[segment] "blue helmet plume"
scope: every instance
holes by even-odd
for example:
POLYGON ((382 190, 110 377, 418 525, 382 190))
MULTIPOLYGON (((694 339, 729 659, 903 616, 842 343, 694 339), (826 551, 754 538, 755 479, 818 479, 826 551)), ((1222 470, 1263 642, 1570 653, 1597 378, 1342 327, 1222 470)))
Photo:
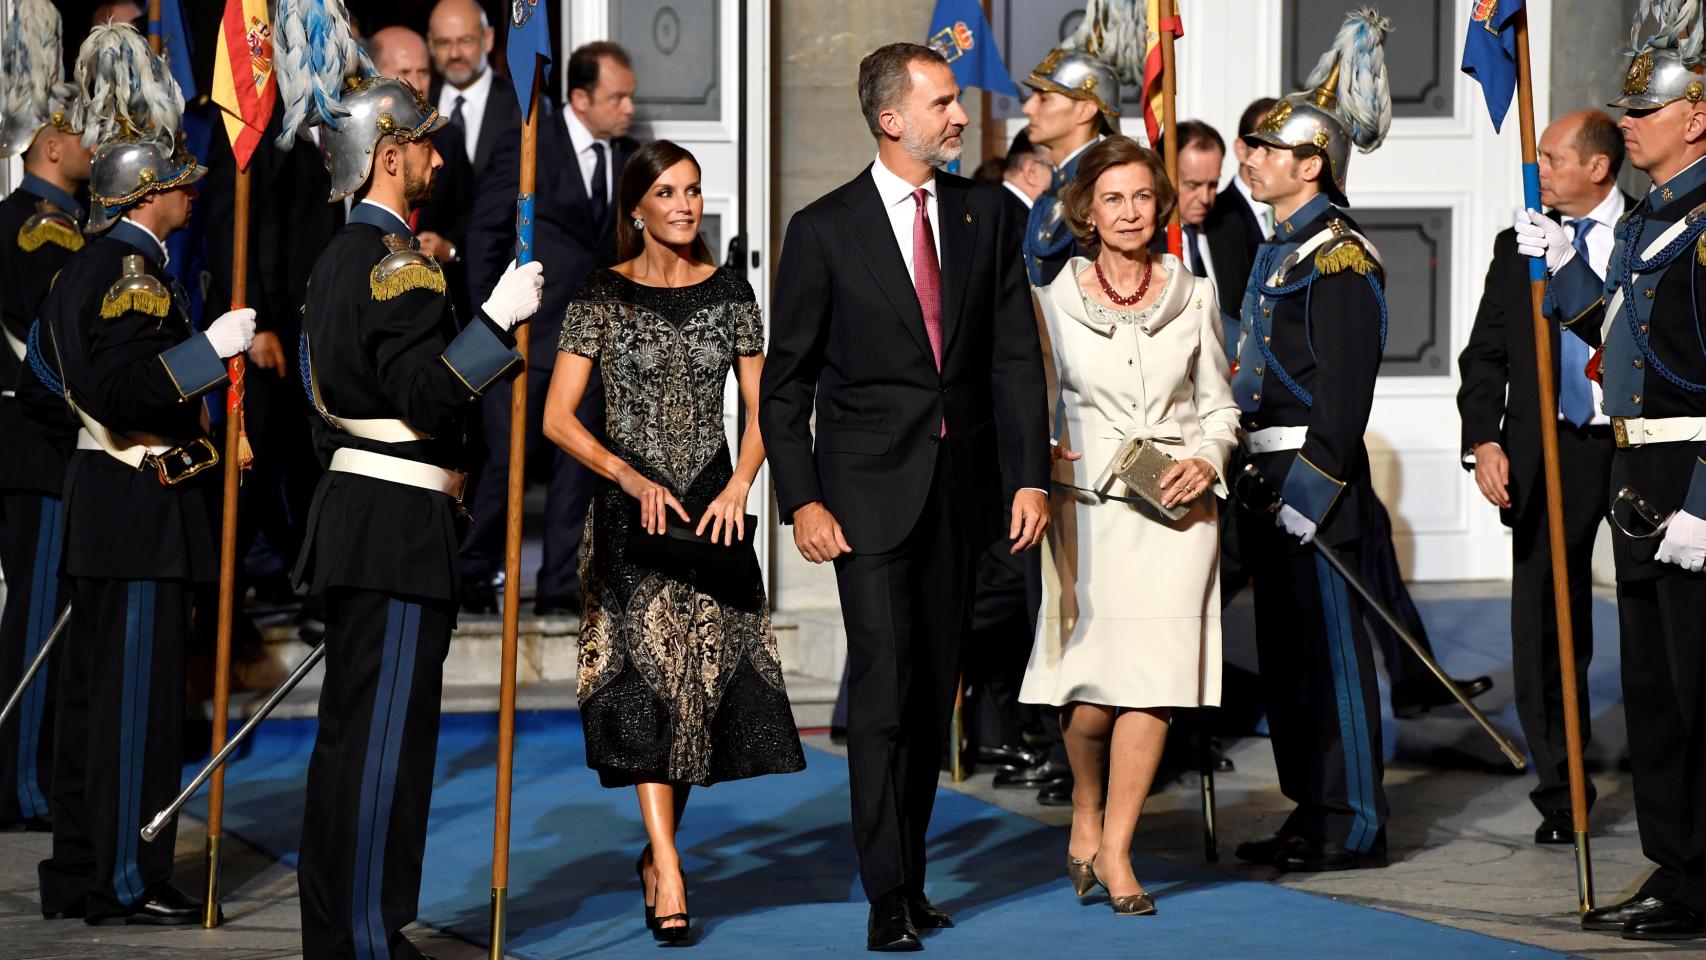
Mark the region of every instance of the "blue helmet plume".
POLYGON ((1320 88, 1334 78, 1334 67, 1338 68, 1333 94, 1337 97, 1336 112, 1344 122, 1349 137, 1361 152, 1370 152, 1380 145, 1389 129, 1392 111, 1387 72, 1384 62, 1383 39, 1391 29, 1391 23, 1373 7, 1365 7, 1348 14, 1330 49, 1322 56, 1307 79, 1308 87, 1320 88))
POLYGON ((1706 34, 1701 21, 1701 0, 1640 0, 1631 27, 1630 43, 1633 53, 1639 54, 1643 49, 1672 50, 1685 65, 1699 63, 1706 34), (1641 26, 1650 18, 1653 22, 1652 32, 1643 37, 1641 26))
POLYGON ((178 133, 183 104, 181 91, 162 58, 151 52, 146 39, 129 23, 110 22, 94 27, 81 46, 75 68, 75 77, 85 102, 87 121, 83 136, 84 146, 92 147, 120 136, 141 136, 174 139, 178 133))
POLYGON ((347 77, 376 75, 373 65, 353 36, 342 0, 279 0, 276 17, 274 63, 283 110, 282 119, 283 130, 278 139, 280 147, 289 147, 301 125, 318 123, 337 130, 339 118, 349 115, 339 101, 347 77))

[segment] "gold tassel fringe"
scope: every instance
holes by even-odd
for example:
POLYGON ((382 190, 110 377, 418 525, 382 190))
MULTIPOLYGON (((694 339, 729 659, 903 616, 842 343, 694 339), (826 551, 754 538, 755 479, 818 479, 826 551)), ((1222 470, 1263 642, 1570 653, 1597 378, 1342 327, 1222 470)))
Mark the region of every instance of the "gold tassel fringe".
POLYGON ((84 236, 72 226, 55 219, 35 218, 33 222, 25 224, 20 230, 18 236, 18 245, 23 252, 34 252, 46 243, 50 243, 73 252, 80 250, 84 244, 84 236))
POLYGON ((382 278, 376 270, 370 277, 371 293, 375 300, 386 301, 418 288, 442 294, 446 288, 443 272, 424 265, 410 264, 397 269, 382 278))
POLYGON ((1315 265, 1318 272, 1324 275, 1332 275, 1348 269, 1365 276, 1374 268, 1374 264, 1360 244, 1352 240, 1346 240, 1318 253, 1315 258, 1315 265))
POLYGON ((171 301, 170 295, 147 289, 134 288, 123 291, 115 296, 109 295, 103 302, 101 313, 102 319, 114 319, 128 312, 136 311, 152 317, 161 318, 167 316, 170 311, 171 301))

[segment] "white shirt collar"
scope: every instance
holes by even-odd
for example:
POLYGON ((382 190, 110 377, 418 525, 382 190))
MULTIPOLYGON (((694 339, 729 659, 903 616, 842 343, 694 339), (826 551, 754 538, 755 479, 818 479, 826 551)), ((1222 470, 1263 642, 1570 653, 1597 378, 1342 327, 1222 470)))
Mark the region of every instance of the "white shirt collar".
POLYGON ((1008 180, 1003 180, 1003 186, 1022 201, 1029 210, 1034 204, 1032 198, 1021 189, 1008 180))
POLYGON ((163 269, 169 266, 170 260, 169 253, 162 239, 149 228, 140 222, 127 215, 123 219, 145 233, 158 247, 160 251, 160 267, 163 269))
MULTIPOLYGON (((896 205, 902 200, 910 200, 913 193, 918 188, 909 183, 886 167, 879 154, 871 166, 871 175, 884 206, 888 207, 896 205)), ((920 185, 932 199, 936 193, 936 179, 933 175, 920 185)))
POLYGON ((1607 227, 1613 227, 1623 214, 1626 204, 1622 192, 1613 184, 1607 195, 1584 217, 1578 219, 1586 219, 1607 227))
POLYGON ((564 108, 562 111, 573 148, 576 154, 584 152, 594 143, 600 143, 604 145, 608 154, 610 147, 610 140, 602 140, 594 137, 572 108, 564 108))
POLYGON ((488 63, 480 75, 463 88, 458 88, 446 81, 443 92, 447 103, 453 104, 457 95, 465 98, 466 103, 478 103, 483 104, 489 95, 493 80, 493 71, 488 63))
POLYGON ((390 214, 406 225, 409 223, 409 217, 401 213, 380 202, 368 198, 364 198, 358 203, 371 205, 390 214))

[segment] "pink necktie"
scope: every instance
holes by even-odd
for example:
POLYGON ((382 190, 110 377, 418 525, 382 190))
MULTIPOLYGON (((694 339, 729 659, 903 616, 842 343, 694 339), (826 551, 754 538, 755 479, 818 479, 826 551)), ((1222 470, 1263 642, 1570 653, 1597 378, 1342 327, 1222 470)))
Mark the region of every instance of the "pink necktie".
MULTIPOLYGON (((921 309, 925 329, 932 351, 936 367, 940 373, 943 354, 940 268, 927 207, 928 190, 921 187, 911 193, 916 205, 913 233, 913 269, 915 289, 921 309)), ((939 435, 945 436, 946 430, 944 418, 939 435)))

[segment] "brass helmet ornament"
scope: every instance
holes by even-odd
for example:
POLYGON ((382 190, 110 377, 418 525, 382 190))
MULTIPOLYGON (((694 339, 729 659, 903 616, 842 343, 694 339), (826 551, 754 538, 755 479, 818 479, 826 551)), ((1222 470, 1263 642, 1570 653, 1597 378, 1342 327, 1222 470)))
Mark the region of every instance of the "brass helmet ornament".
POLYGON ((1701 8, 1698 0, 1642 0, 1633 19, 1630 36, 1631 54, 1619 96, 1609 102, 1608 106, 1634 110, 1654 110, 1682 99, 1697 104, 1706 96, 1706 68, 1701 64, 1702 42, 1706 37, 1701 20, 1701 8), (1654 30, 1643 38, 1642 26, 1651 18, 1654 30))
POLYGON ((1391 23, 1372 7, 1365 7, 1348 14, 1331 48, 1322 56, 1306 81, 1311 89, 1291 93, 1280 99, 1244 142, 1252 146, 1264 145, 1294 150, 1307 147, 1321 153, 1327 164, 1326 191, 1335 204, 1347 205, 1346 180, 1352 147, 1365 154, 1379 147, 1391 124, 1390 90, 1384 60, 1383 42, 1391 23))
POLYGON ((373 158, 379 141, 388 136, 403 142, 414 142, 442 128, 447 122, 421 93, 404 81, 379 76, 354 38, 341 0, 279 0, 274 62, 283 112, 279 146, 288 148, 306 125, 321 125, 326 167, 331 179, 330 201, 339 201, 359 189, 371 175, 373 158))
POLYGON ((26 153, 41 130, 50 126, 61 132, 71 134, 82 133, 83 101, 76 87, 64 79, 61 15, 49 0, 14 0, 8 15, 4 45, 0 49, 0 159, 26 153))
POLYGON ((1146 30, 1144 0, 1088 0, 1085 15, 1073 35, 1060 47, 1051 50, 1026 78, 1025 83, 1035 90, 1053 92, 1075 99, 1093 101, 1111 128, 1121 115, 1120 98, 1122 83, 1138 84, 1141 76, 1146 30))

